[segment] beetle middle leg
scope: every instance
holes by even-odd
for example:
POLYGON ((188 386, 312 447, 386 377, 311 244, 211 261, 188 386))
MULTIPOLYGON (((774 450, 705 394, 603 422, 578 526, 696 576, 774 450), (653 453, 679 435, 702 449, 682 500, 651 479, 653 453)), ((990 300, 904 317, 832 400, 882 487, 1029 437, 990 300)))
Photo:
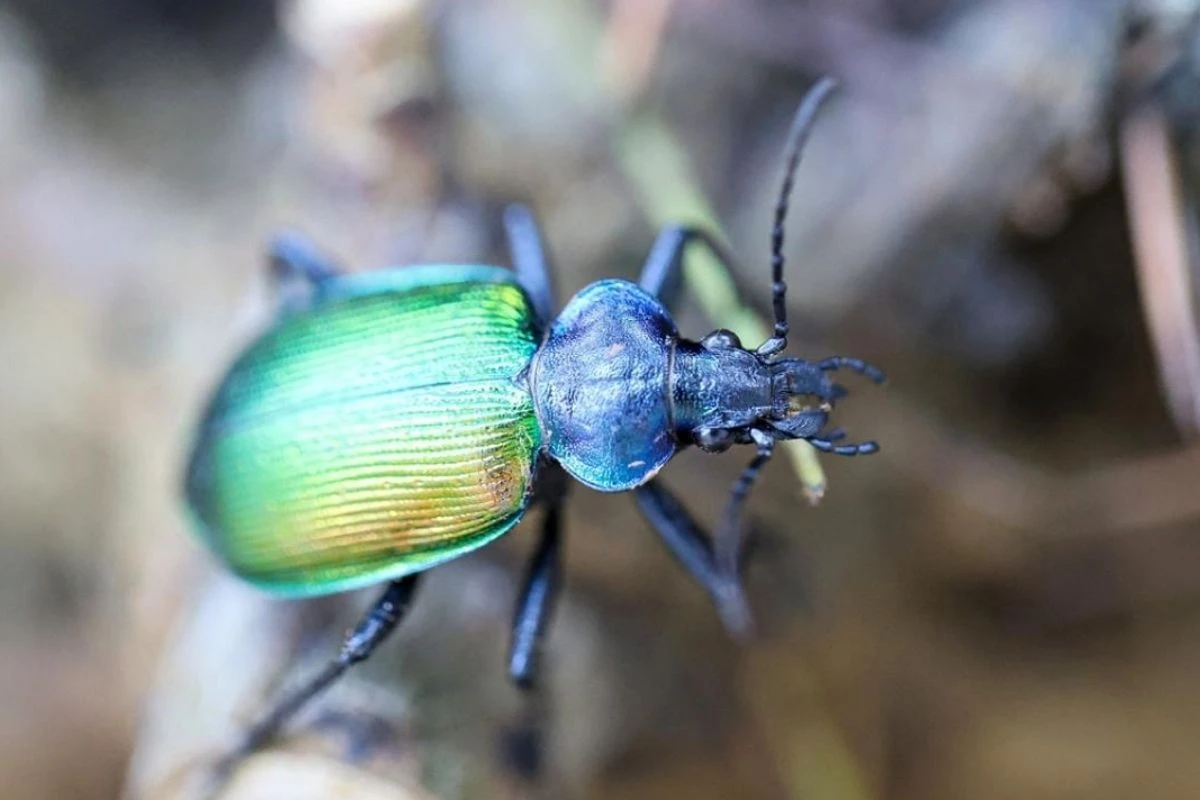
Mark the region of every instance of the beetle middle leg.
POLYGON ((323 287, 338 276, 341 270, 332 262, 306 237, 293 233, 281 233, 273 238, 268 249, 268 260, 272 275, 280 291, 280 314, 285 315, 309 307, 319 295, 323 287))
POLYGON ((555 301, 553 281, 541 234, 532 211, 523 204, 512 204, 505 209, 503 219, 514 268, 519 282, 528 294, 541 324, 546 327, 553 319, 555 301))
POLYGON ((660 536, 671 553, 689 573, 710 595, 726 628, 735 636, 746 636, 752 631, 753 621, 742 587, 736 574, 731 574, 722 569, 716 560, 711 541, 703 532, 681 503, 656 478, 635 489, 634 494, 643 515, 660 536))
POLYGON ((561 518, 562 500, 556 499, 547 504, 539 543, 530 563, 513 618, 511 643, 508 661, 509 676, 517 686, 523 689, 533 688, 537 680, 542 639, 548 626, 561 585, 561 518))
POLYGON ((302 278, 315 287, 336 277, 341 270, 323 254, 307 237, 294 233, 281 233, 273 238, 268 249, 268 257, 271 268, 276 278, 284 280, 302 278))
POLYGON ((313 699, 343 676, 351 667, 367 659, 400 623, 408 609, 420 578, 419 572, 391 582, 377 600, 345 638, 338 656, 322 671, 276 703, 264 717, 246 732, 235 749, 218 763, 215 778, 222 782, 239 763, 274 738, 283 726, 313 699))
POLYGON ((508 660, 508 673, 515 685, 528 693, 528 700, 522 720, 505 740, 506 761, 526 779, 535 779, 541 774, 547 713, 545 706, 546 700, 539 682, 539 671, 542 641, 551 619, 561 587, 561 515, 564 499, 560 495, 547 501, 539 542, 530 562, 513 618, 511 643, 508 660))

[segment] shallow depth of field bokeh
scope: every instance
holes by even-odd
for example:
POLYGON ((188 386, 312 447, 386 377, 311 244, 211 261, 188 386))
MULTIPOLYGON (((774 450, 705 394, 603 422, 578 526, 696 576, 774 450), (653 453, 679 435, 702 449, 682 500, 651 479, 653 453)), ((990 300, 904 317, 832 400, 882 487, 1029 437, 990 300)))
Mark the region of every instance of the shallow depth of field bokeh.
MULTIPOLYGON (((561 301, 602 275, 634 279, 658 225, 672 219, 718 225, 740 257, 739 298, 762 315, 768 311, 768 230, 789 114, 817 75, 842 82, 805 155, 787 233, 795 355, 855 354, 885 366, 893 380, 882 390, 855 380, 838 422, 884 447, 874 458, 824 459, 829 491, 813 506, 786 458, 776 458, 752 498, 747 581, 760 632, 749 646, 729 641, 705 597, 670 559, 627 497, 573 489, 567 517, 567 588, 547 647, 545 691, 533 709, 503 679, 507 623, 535 523, 431 575, 411 619, 374 660, 304 715, 285 740, 238 776, 227 797, 963 799, 1200 798, 1200 449, 1200 351, 1192 306, 1200 171, 1200 29, 1193 0, 348 0, 265 2, 13 0, 0 8, 0 773, 3 798, 194 797, 193 777, 280 687, 319 666, 370 593, 299 603, 277 602, 231 580, 190 537, 179 499, 179 470, 195 415, 229 359, 271 318, 262 244, 278 228, 300 229, 353 269, 435 260, 507 263, 499 217, 506 202, 528 201, 539 215, 554 258, 561 301), (540 729, 545 750, 536 787, 526 744, 540 729)), ((714 522, 749 451, 717 457, 685 452, 664 473, 699 518, 714 522)), ((686 301, 679 324, 692 337, 714 326, 696 302, 686 301)))

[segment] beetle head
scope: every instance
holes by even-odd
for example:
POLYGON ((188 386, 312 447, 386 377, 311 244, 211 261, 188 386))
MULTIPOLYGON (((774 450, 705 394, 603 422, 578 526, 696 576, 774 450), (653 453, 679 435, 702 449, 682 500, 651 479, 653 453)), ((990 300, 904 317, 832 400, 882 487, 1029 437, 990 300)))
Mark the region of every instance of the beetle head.
POLYGON ((833 442, 845 436, 841 430, 825 432, 826 425, 837 401, 848 394, 846 388, 831 379, 831 372, 845 367, 864 375, 876 382, 884 381, 884 374, 875 367, 858 359, 837 356, 816 363, 790 357, 769 361, 773 375, 777 414, 775 418, 767 421, 776 439, 804 439, 819 449, 841 455, 856 455, 873 453, 878 450, 877 444, 871 441, 849 445, 833 446, 833 442))
POLYGON ((806 439, 819 436, 826 426, 835 401, 846 394, 845 389, 831 380, 829 375, 810 362, 795 358, 782 358, 770 362, 776 413, 774 418, 766 421, 778 438, 788 439, 801 438, 806 439))

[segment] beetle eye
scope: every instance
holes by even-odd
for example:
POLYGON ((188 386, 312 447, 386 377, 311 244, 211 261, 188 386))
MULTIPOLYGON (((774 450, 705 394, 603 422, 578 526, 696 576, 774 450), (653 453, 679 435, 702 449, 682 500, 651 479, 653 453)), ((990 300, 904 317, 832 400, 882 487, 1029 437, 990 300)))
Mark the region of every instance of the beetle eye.
POLYGON ((742 348, 742 344, 739 337, 731 331, 724 329, 718 329, 704 337, 701 341, 701 345, 710 350, 715 349, 727 349, 742 348))
POLYGON ((707 452, 722 452, 728 449, 733 443, 733 433, 726 429, 702 428, 695 432, 694 437, 697 445, 707 452))

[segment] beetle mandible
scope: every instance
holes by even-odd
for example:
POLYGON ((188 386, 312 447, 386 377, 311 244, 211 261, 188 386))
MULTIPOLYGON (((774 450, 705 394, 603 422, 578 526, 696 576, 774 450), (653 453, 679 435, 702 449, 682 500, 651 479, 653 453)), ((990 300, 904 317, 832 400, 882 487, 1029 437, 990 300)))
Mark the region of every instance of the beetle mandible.
POLYGON ((835 84, 824 78, 808 92, 795 112, 772 229, 773 335, 757 349, 746 349, 733 333, 720 329, 695 342, 680 337, 668 308, 686 248, 703 244, 728 265, 730 258, 718 240, 698 229, 670 225, 658 235, 637 283, 606 279, 584 288, 554 317, 551 281, 536 224, 525 207, 510 207, 504 218, 516 269, 477 265, 437 265, 341 275, 298 236, 280 237, 272 247, 271 262, 279 278, 303 282, 311 290, 302 308, 285 308, 278 323, 250 346, 220 383, 200 425, 186 475, 186 497, 203 540, 234 572, 260 587, 293 597, 322 595, 387 582, 384 593, 350 632, 330 666, 282 700, 245 735, 234 755, 248 754, 273 736, 296 711, 376 648, 401 621, 424 570, 478 548, 510 530, 535 501, 547 509, 514 617, 508 671, 525 688, 535 681, 539 648, 559 583, 563 473, 601 492, 632 491, 647 520, 687 571, 711 595, 727 627, 744 631, 749 621, 735 558, 717 557, 736 538, 740 509, 778 440, 803 439, 820 450, 842 455, 873 453, 876 443, 837 444, 841 431, 825 432, 829 414, 845 391, 829 374, 845 367, 881 383, 884 374, 861 360, 837 356, 814 362, 780 356, 787 343, 783 241, 788 203, 801 153, 818 110, 835 84), (690 445, 719 453, 736 444, 753 444, 757 452, 733 488, 717 547, 655 476, 677 451, 690 445))

